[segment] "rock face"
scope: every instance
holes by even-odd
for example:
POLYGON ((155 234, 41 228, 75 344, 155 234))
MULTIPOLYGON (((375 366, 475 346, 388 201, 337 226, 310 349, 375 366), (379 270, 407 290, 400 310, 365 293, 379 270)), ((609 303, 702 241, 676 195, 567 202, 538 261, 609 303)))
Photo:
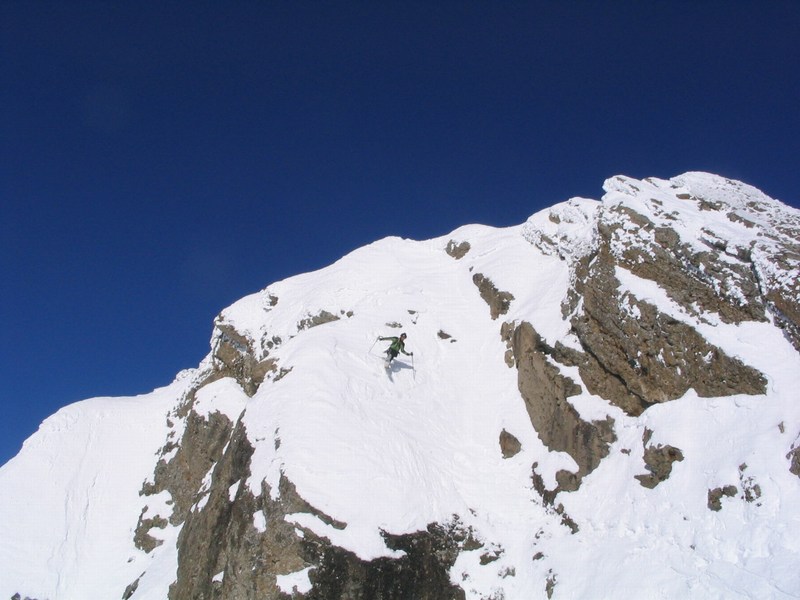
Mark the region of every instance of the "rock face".
POLYGON ((431 523, 427 530, 405 535, 385 535, 388 547, 407 553, 403 558, 363 561, 353 553, 335 546, 309 529, 291 524, 285 517, 297 513, 312 514, 337 529, 345 529, 347 524, 338 522, 311 506, 299 496, 293 484, 282 476, 276 500, 267 484, 262 482, 261 494, 254 496, 243 483, 249 475, 249 461, 253 451, 241 422, 233 432, 226 450, 214 467, 207 498, 200 508, 187 515, 178 540, 178 565, 177 578, 169 593, 170 600, 242 600, 254 598, 277 600, 294 596, 280 590, 276 582, 281 575, 309 569, 312 588, 303 598, 387 599, 418 598, 422 600, 464 599, 463 591, 449 581, 448 572, 467 540, 467 535, 454 524, 444 526, 431 523))
MULTIPOLYGON (((725 354, 721 349, 710 344, 692 327, 662 312, 654 305, 638 298, 631 292, 620 292, 620 283, 615 276, 616 269, 621 267, 609 250, 611 238, 603 235, 604 244, 583 276, 576 281, 576 288, 583 301, 583 312, 572 319, 572 325, 585 353, 574 359, 581 367, 581 376, 591 392, 603 397, 631 414, 639 414, 650 405, 676 399, 684 395, 690 387, 704 397, 765 393, 766 380, 760 373, 725 354)), ((676 288, 692 296, 690 283, 684 276, 676 288)), ((710 294, 705 287, 697 284, 698 293, 710 294)), ((726 304, 718 302, 714 305, 721 312, 726 304)))
MULTIPOLYGON (((501 230, 469 226, 428 243, 388 239, 355 252, 327 269, 278 283, 227 308, 214 321, 210 353, 156 410, 166 432, 155 457, 147 456, 146 480, 136 480, 124 531, 131 538, 111 597, 138 600, 282 600, 290 598, 324 600, 503 600, 595 596, 594 581, 609 564, 626 564, 607 596, 768 597, 773 590, 796 589, 789 568, 765 569, 755 558, 785 544, 772 522, 792 505, 800 471, 800 419, 792 397, 800 382, 792 368, 800 351, 800 214, 745 185, 711 175, 691 173, 669 180, 609 179, 603 201, 575 198, 532 216, 523 226, 501 230), (384 370, 376 338, 388 329, 408 332, 408 351, 384 370), (747 583, 752 572, 768 572, 752 588, 720 587, 718 573, 739 573, 747 583), (776 355, 776 368, 752 349, 765 342, 776 355), (732 562, 740 537, 757 547, 732 562), (659 571, 642 581, 627 574, 644 568, 659 571), (712 564, 711 576, 690 566, 712 564)), ((90 507, 96 499, 69 491, 70 504, 90 507)), ((46 547, 78 547, 65 532, 46 547)), ((28 589, 20 584, 5 595, 23 598, 28 589)), ((71 596, 56 587, 35 597, 71 596)), ((92 420, 86 445, 98 431, 92 420)))
POLYGON ((613 420, 609 418, 604 421, 587 422, 581 419, 577 411, 568 401, 568 397, 580 393, 580 387, 570 379, 560 374, 558 368, 548 361, 549 350, 529 323, 522 323, 514 332, 512 345, 518 371, 518 385, 533 427, 547 447, 552 450, 567 452, 579 466, 577 472, 560 471, 557 475, 560 491, 574 491, 580 484, 580 479, 594 470, 608 453, 608 445, 614 441, 613 420))

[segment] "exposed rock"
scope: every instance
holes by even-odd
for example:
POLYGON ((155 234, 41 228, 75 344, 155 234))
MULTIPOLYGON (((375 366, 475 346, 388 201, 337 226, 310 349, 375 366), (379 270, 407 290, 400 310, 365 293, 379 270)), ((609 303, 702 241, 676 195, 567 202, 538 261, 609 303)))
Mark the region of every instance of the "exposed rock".
POLYGON ((739 465, 740 479, 740 483, 742 490, 744 500, 749 503, 754 502, 760 498, 762 494, 760 485, 755 482, 755 478, 751 476, 745 476, 745 472, 747 468, 746 464, 739 465))
POLYGON ((568 401, 568 397, 580 393, 581 388, 570 379, 560 374, 558 368, 548 361, 547 355, 550 351, 530 324, 525 321, 514 330, 512 345, 518 371, 518 386, 533 426, 543 443, 551 450, 567 452, 579 466, 577 474, 561 470, 557 476, 560 491, 571 491, 578 488, 581 478, 594 470, 609 451, 609 446, 616 438, 613 429, 613 419, 589 422, 583 421, 576 410, 568 401))
POLYGON ((503 429, 500 434, 499 438, 499 442, 502 454, 504 458, 510 458, 521 452, 521 444, 515 436, 503 429))
POLYGON ((585 351, 584 357, 572 351, 571 361, 579 365, 581 376, 589 391, 606 399, 632 415, 638 415, 650 405, 682 397, 689 388, 694 388, 698 395, 705 397, 724 396, 736 394, 765 394, 767 380, 756 370, 727 355, 719 348, 709 343, 692 327, 660 312, 656 307, 629 294, 620 295, 611 254, 603 247, 590 268, 585 279, 577 281, 577 287, 583 298, 583 311, 572 319, 572 326, 585 351))
POLYGON ((799 477, 800 477, 800 445, 792 449, 785 457, 790 460, 790 465, 789 469, 791 473, 799 477))
POLYGON ((464 592, 450 581, 449 572, 459 553, 459 545, 448 528, 431 524, 425 531, 399 536, 385 535, 387 545, 396 550, 402 550, 407 554, 399 559, 380 558, 370 561, 362 561, 350 552, 325 544, 311 548, 320 538, 311 537, 306 548, 310 551, 315 551, 319 566, 311 572, 312 591, 304 597, 316 600, 342 599, 363 600, 379 599, 386 600, 460 600, 466 597, 464 592))
POLYGON ((143 573, 139 577, 126 587, 121 600, 128 600, 131 598, 138 588, 139 582, 144 573, 143 573))
POLYGON ((502 550, 492 550, 494 551, 486 552, 482 553, 479 559, 480 565, 486 565, 496 561, 502 556, 503 552, 502 550))
POLYGON ((298 330, 303 330, 339 320, 340 317, 322 309, 317 315, 307 317, 298 323, 298 330))
POLYGON ((446 250, 447 254, 454 258, 458 260, 464 257, 471 248, 470 243, 465 241, 457 244, 453 239, 449 240, 445 250, 446 250))
POLYGON ((552 598, 557 582, 556 576, 551 570, 548 575, 546 582, 546 587, 545 589, 548 599, 552 598))
POLYGON ((145 507, 140 515, 134 535, 134 542, 135 546, 146 553, 150 552, 163 543, 163 541, 155 538, 150 535, 150 529, 154 528, 165 529, 169 523, 166 519, 158 515, 151 518, 142 518, 149 507, 145 507))
POLYGON ((384 534, 387 546, 407 553, 402 558, 365 561, 348 551, 331 545, 330 541, 286 520, 287 514, 310 513, 332 527, 342 529, 347 526, 315 509, 302 499, 287 478, 281 477, 278 497, 274 501, 266 483, 262 483, 262 493, 255 498, 244 483, 249 475, 249 462, 253 449, 246 437, 244 428, 239 424, 231 437, 225 455, 215 464, 209 496, 202 507, 188 514, 178 541, 179 558, 177 580, 170 590, 169 600, 247 600, 251 599, 278 600, 288 597, 277 587, 277 576, 312 567, 309 576, 313 588, 302 597, 321 600, 340 598, 369 600, 374 598, 436 600, 463 599, 464 592, 450 582, 449 571, 460 551, 480 548, 471 533, 460 526, 457 519, 446 525, 431 524, 425 531, 402 535, 384 534), (257 529, 253 518, 258 514, 263 515, 264 526, 257 529), (222 581, 212 581, 216 573, 223 573, 222 581), (231 491, 238 481, 234 497, 231 491))
POLYGON ((614 206, 606 209, 598 226, 604 245, 612 251, 618 264, 640 277, 654 281, 676 302, 682 306, 691 314, 698 314, 697 310, 716 312, 724 322, 737 323, 746 320, 765 320, 765 308, 760 296, 758 283, 749 264, 742 261, 724 261, 719 259, 727 248, 723 240, 706 232, 707 252, 698 252, 682 242, 674 229, 657 225, 647 217, 626 206, 614 206))
POLYGON ((722 496, 735 497, 738 491, 735 485, 728 485, 721 488, 717 488, 708 491, 708 500, 707 505, 710 510, 715 511, 720 511, 722 507, 721 500, 722 496))
POLYGON ((277 362, 273 359, 267 358, 260 360, 256 359, 252 342, 245 336, 236 331, 231 325, 225 323, 218 319, 214 326, 217 332, 212 354, 214 361, 214 371, 199 387, 225 377, 233 377, 239 384, 248 396, 252 396, 264 380, 267 374, 277 370, 277 362))
MULTIPOLYGON (((255 499, 244 483, 249 473, 249 461, 253 450, 246 438, 244 427, 240 423, 229 440, 225 454, 214 465, 208 496, 201 509, 188 512, 178 540, 178 565, 176 582, 170 587, 169 600, 195 600, 218 598, 242 599, 255 597, 276 598, 273 585, 259 585, 259 579, 248 574, 262 557, 258 551, 258 532, 253 523, 253 515, 258 509, 255 499), (221 588, 212 581, 213 575, 221 572, 234 574, 238 576, 223 577, 221 588), (231 499, 231 489, 238 481, 235 496, 231 499)), ((292 560, 287 547, 287 554, 278 560, 292 560)), ((291 528, 287 522, 283 527, 291 528)))
POLYGON ((644 456, 645 466, 650 473, 646 475, 638 475, 634 477, 644 486, 651 489, 663 481, 669 478, 672 470, 672 464, 676 461, 682 461, 684 457, 680 449, 667 445, 647 446, 652 431, 646 429, 643 442, 645 447, 644 456))
POLYGON ((501 326, 501 338, 505 343, 507 348, 504 355, 504 361, 509 368, 515 367, 514 352, 513 353, 512 341, 513 335, 516 325, 514 322, 504 322, 501 326))
MULTIPOLYGON (((197 500, 202 482, 211 467, 221 458, 223 450, 230 437, 233 426, 229 418, 218 412, 213 412, 207 420, 190 410, 182 438, 175 455, 167 463, 164 459, 159 460, 155 469, 153 483, 144 485, 140 494, 146 496, 157 494, 165 490, 170 493, 173 503, 173 511, 169 519, 170 524, 175 525, 183 523, 191 507, 197 500)), ((136 537, 145 540, 151 527, 158 526, 158 521, 149 520, 141 521, 136 530, 136 537)))
POLYGON ((499 291, 491 280, 480 273, 473 274, 473 281, 477 287, 482 298, 489 306, 492 319, 495 320, 502 314, 506 314, 514 297, 511 293, 503 291, 499 291))

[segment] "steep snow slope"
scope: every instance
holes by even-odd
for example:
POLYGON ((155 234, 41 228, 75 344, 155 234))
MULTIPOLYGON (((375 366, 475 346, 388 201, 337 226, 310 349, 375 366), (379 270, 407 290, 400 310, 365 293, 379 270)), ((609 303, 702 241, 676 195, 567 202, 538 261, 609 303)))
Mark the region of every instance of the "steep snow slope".
MULTIPOLYGON (((603 202, 576 198, 533 216, 525 225, 504 229, 468 225, 442 238, 421 242, 389 238, 359 249, 325 269, 280 281, 224 310, 216 321, 211 353, 198 368, 153 394, 131 399, 96 399, 68 407, 50 418, 0 474, 5 493, 0 502, 0 597, 65 598, 182 598, 206 589, 207 597, 247 598, 261 585, 272 586, 270 594, 320 594, 327 566, 294 552, 294 544, 322 539, 366 562, 407 556, 392 538, 425 530, 432 523, 456 525, 475 543, 459 543, 447 576, 469 598, 800 598, 800 512, 800 478, 789 469, 800 435, 800 356, 791 343, 791 311, 797 299, 799 214, 743 184, 693 172, 669 181, 611 178, 603 202), (637 413, 595 394, 580 362, 562 359, 585 349, 574 322, 584 313, 581 287, 606 250, 619 300, 634 321, 651 305, 662 317, 699 333, 710 344, 764 376, 764 392, 702 397, 692 386, 677 398, 652 403, 637 413), (535 430, 518 368, 522 359, 510 334, 528 322, 539 336, 544 366, 575 382, 565 402, 583 423, 612 423, 601 460, 584 471, 577 455, 548 447, 549 433, 535 430), (246 517, 236 523, 238 545, 249 535, 263 548, 279 521, 290 525, 276 569, 254 560, 247 576, 228 545, 199 558, 188 549, 192 540, 218 537, 220 518, 239 509, 246 517), (702 295, 680 295, 647 264, 651 260, 665 271, 664 246, 734 312, 710 304, 702 295), (380 337, 403 332, 413 357, 401 355, 389 371, 382 366, 380 337), (277 512, 277 503, 288 498, 286 480, 310 507, 277 512), (189 593, 188 562, 202 560, 202 586, 189 593), (500 452, 503 431, 520 442, 518 454, 500 452), (585 472, 574 491, 565 491, 563 472, 585 472), (649 457, 671 448, 667 473, 649 457), (230 464, 236 448, 248 448, 235 475, 230 464), (207 514, 214 514, 215 534, 199 528, 207 514), (192 445, 211 438, 220 447, 213 451, 192 445), (747 270, 757 271, 760 289, 752 289, 747 270), (658 481, 642 480, 656 470, 658 481)), ((683 364, 664 354, 649 358, 680 373, 683 364)))
POLYGON ((141 507, 139 492, 142 481, 153 471, 155 455, 168 433, 164 418, 187 382, 177 380, 171 385, 143 396, 127 398, 96 398, 67 406, 43 422, 37 433, 27 440, 19 454, 0 469, 3 493, 0 507, 0 597, 7 598, 18 592, 36 599, 54 598, 79 599, 120 597, 126 585, 119 583, 133 580, 141 572, 133 542, 133 533, 141 507))

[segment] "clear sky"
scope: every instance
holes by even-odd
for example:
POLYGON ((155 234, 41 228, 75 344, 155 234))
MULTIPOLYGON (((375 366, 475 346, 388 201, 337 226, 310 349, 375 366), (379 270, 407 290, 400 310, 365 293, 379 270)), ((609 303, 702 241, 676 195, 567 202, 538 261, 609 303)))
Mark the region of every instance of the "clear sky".
POLYGON ((0 464, 8 460, 45 417, 67 403, 94 396, 138 394, 168 384, 179 370, 196 366, 208 351, 213 317, 236 299, 286 277, 325 266, 351 250, 390 234, 425 240, 471 222, 500 226, 519 224, 537 210, 576 195, 600 198, 603 179, 618 174, 667 178, 689 170, 705 170, 746 181, 778 199, 800 207, 800 2, 647 2, 35 2, 4 0, 0 5, 0 301, 3 322, 0 361, 0 464))

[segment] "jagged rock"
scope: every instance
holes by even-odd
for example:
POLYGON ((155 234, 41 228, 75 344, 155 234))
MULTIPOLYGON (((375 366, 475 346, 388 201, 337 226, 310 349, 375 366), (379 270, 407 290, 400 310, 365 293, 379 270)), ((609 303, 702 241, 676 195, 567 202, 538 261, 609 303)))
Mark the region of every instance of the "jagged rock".
POLYGON ((166 519, 158 515, 151 518, 142 518, 149 507, 145 507, 140 515, 134 535, 134 545, 145 552, 151 552, 157 547, 163 543, 163 541, 153 537, 149 533, 152 528, 164 529, 169 523, 166 519))
POLYGON ((499 442, 502 454, 504 458, 510 458, 521 452, 521 442, 512 434, 511 434, 504 429, 500 432, 499 442))
POLYGON ((747 502, 750 503, 754 502, 760 498, 762 494, 761 488, 759 484, 755 482, 755 478, 751 476, 745 476, 745 472, 747 468, 746 464, 739 465, 740 479, 740 483, 743 495, 743 499, 747 502))
POLYGON ((728 485, 723 487, 714 489, 708 491, 708 500, 707 504, 709 509, 713 511, 720 511, 722 507, 721 500, 722 496, 735 497, 738 491, 735 485, 728 485))
POLYGON ((525 321, 514 330, 512 346, 518 371, 518 386, 533 426, 543 443, 552 450, 568 452, 578 465, 578 473, 558 472, 559 490, 572 491, 579 487, 581 478, 594 470, 609 451, 609 446, 616 438, 613 429, 613 420, 585 422, 566 398, 581 392, 581 388, 570 379, 560 374, 557 368, 546 359, 548 350, 532 326, 525 321))
POLYGON ((492 319, 496 319, 501 315, 507 313, 510 305, 510 302, 514 300, 514 296, 508 292, 498 290, 490 279, 479 273, 473 274, 473 281, 478 288, 482 298, 489 306, 492 319))
MULTIPOLYGON (((165 490, 170 493, 173 503, 173 511, 168 520, 173 526, 183 523, 191 507, 196 501, 203 479, 213 465, 219 461, 223 450, 230 437, 233 425, 228 417, 218 412, 211 413, 207 420, 190 410, 182 438, 175 455, 167 462, 162 459, 156 465, 153 484, 143 486, 141 494, 145 496, 157 494, 165 490)), ((144 536, 149 530, 148 524, 141 522, 142 529, 137 528, 136 536, 144 536)))
MULTIPOLYGON (((170 588, 169 600, 196 600, 216 598, 242 599, 259 597, 276 598, 273 585, 259 585, 259 580, 246 576, 262 558, 258 552, 258 533, 253 524, 253 515, 257 510, 256 501, 244 483, 249 473, 249 462, 253 449, 247 440, 244 428, 240 422, 229 439, 225 453, 215 463, 207 499, 202 507, 187 513, 178 541, 178 566, 176 583, 170 588), (220 590, 213 585, 212 577, 219 572, 238 573, 237 577, 224 577, 220 590), (230 488, 239 481, 235 496, 232 500, 230 488)), ((282 560, 291 561, 291 554, 288 549, 282 560)))
POLYGON ((239 384, 248 396, 252 396, 264 380, 268 373, 277 371, 277 364, 275 360, 268 358, 260 360, 256 358, 252 341, 239 333, 231 326, 218 319, 215 325, 217 333, 213 350, 214 370, 200 386, 204 385, 225 377, 233 377, 239 384))
POLYGON ((446 248, 446 253, 457 260, 458 260, 464 257, 470 249, 471 245, 466 241, 459 243, 457 243, 452 239, 448 241, 446 248))
POLYGON ((504 322, 501 326, 501 340, 505 342, 506 348, 504 355, 504 361, 509 368, 513 368, 515 365, 513 348, 512 347, 512 341, 513 335, 516 325, 514 322, 504 322))
POLYGON ((339 320, 339 317, 327 311, 323 310, 316 315, 305 318, 298 323, 298 330, 310 329, 310 328, 339 320))
POLYGON ((800 446, 799 446, 792 449, 785 457, 790 460, 790 466, 789 468, 790 472, 799 477, 800 477, 800 446))
POLYGON ((139 582, 143 574, 127 586, 123 593, 122 600, 128 600, 131 598, 138 588, 139 582))
POLYGON ((672 464, 676 461, 682 461, 684 457, 681 450, 670 445, 646 446, 653 432, 646 429, 644 435, 643 443, 645 448, 644 455, 645 466, 650 473, 646 475, 638 475, 634 477, 644 486, 651 489, 663 481, 669 478, 672 470, 672 464))
POLYGON ((557 584, 557 579, 555 575, 550 571, 547 578, 546 583, 546 587, 545 589, 548 599, 552 598, 555 588, 557 584))
POLYGON ((658 226, 647 217, 627 207, 610 207, 597 226, 606 248, 618 248, 614 254, 618 264, 640 277, 654 281, 676 302, 682 306, 691 314, 697 314, 698 309, 717 313, 723 321, 736 323, 746 320, 765 320, 764 305, 760 297, 758 285, 749 264, 742 262, 721 262, 719 253, 725 250, 724 241, 706 234, 709 251, 697 252, 681 242, 677 233, 668 227, 658 226), (629 243, 634 238, 636 243, 629 243))
POLYGON ((344 599, 361 600, 381 599, 390 600, 461 600, 465 598, 464 592, 450 581, 449 572, 459 553, 459 545, 447 528, 437 525, 430 525, 426 531, 399 536, 385 535, 388 547, 404 551, 406 555, 398 559, 381 558, 370 561, 362 561, 350 552, 325 544, 318 549, 319 566, 311 572, 312 590, 305 598, 316 600, 344 599))
POLYGON ((502 554, 502 550, 494 550, 494 551, 482 553, 479 560, 480 564, 484 566, 498 560, 502 554))
POLYGON ((581 377, 591 393, 601 396, 632 415, 638 415, 650 405, 679 398, 690 388, 694 388, 698 395, 706 397, 740 394, 765 394, 767 381, 762 374, 707 342, 699 333, 688 325, 659 312, 656 307, 629 294, 621 298, 612 255, 604 245, 589 269, 586 278, 577 282, 577 288, 584 300, 583 311, 572 319, 572 326, 585 352, 585 357, 573 352, 571 360, 580 366, 581 377))
POLYGON ((345 528, 346 524, 335 521, 303 500, 286 476, 281 478, 278 497, 274 501, 265 481, 259 497, 254 497, 244 483, 249 475, 249 460, 253 450, 240 423, 233 434, 225 454, 215 466, 208 498, 203 507, 188 514, 178 542, 179 559, 177 580, 170 590, 170 600, 250 599, 279 600, 287 597, 277 586, 277 577, 312 566, 309 576, 313 588, 302 597, 321 600, 340 598, 368 600, 374 598, 435 600, 462 599, 465 593, 450 582, 448 572, 461 550, 480 547, 471 535, 455 522, 447 526, 432 524, 425 531, 402 535, 384 534, 387 546, 407 553, 402 558, 365 561, 305 528, 299 528, 284 519, 289 514, 309 512, 335 528, 345 528), (264 526, 260 530, 253 525, 256 513, 264 516, 264 526), (230 497, 231 486, 239 482, 234 499, 230 497), (225 573, 221 582, 213 582, 215 573, 225 573))

